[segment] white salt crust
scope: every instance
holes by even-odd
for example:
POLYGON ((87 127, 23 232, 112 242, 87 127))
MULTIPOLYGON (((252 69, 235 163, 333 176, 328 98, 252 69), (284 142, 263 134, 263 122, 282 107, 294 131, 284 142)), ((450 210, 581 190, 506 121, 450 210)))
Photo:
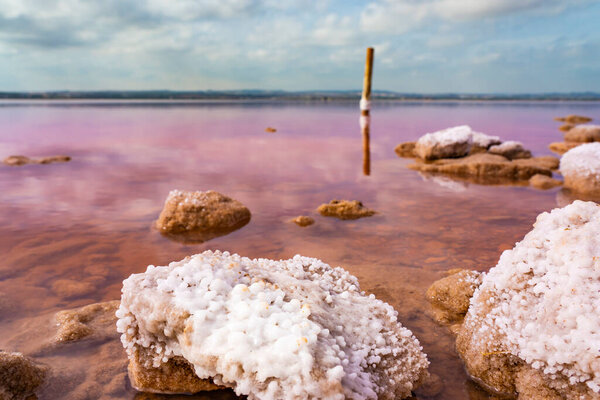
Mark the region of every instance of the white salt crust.
POLYGON ((553 379, 565 376, 571 384, 582 382, 595 392, 600 390, 600 206, 592 202, 576 201, 569 206, 539 215, 533 229, 514 248, 503 253, 497 265, 484 277, 482 285, 474 292, 466 323, 481 327, 474 334, 476 346, 494 351, 508 351, 553 379), (489 348, 490 337, 501 337, 501 343, 497 343, 497 348, 489 348))
POLYGON ((467 143, 481 147, 487 148, 492 145, 501 143, 500 137, 487 135, 483 133, 473 131, 469 125, 462 125, 426 134, 420 137, 417 142, 418 145, 430 147, 433 146, 449 146, 458 143, 467 143))
POLYGON ((490 147, 489 151, 493 153, 496 152, 503 153, 501 152, 516 150, 524 150, 523 145, 521 142, 515 141, 509 140, 511 141, 506 141, 500 144, 497 144, 490 147))
POLYGON ((136 345, 146 348, 156 353, 152 365, 157 366, 175 356, 182 356, 191 363, 200 378, 212 378, 216 384, 232 387, 238 395, 247 395, 249 399, 391 399, 409 396, 414 384, 425 375, 428 362, 417 339, 397 322, 397 312, 389 305, 360 291, 357 279, 342 268, 333 268, 316 259, 297 256, 289 260, 247 259, 234 254, 207 251, 163 267, 149 266, 145 273, 132 275, 124 281, 117 325, 123 345, 131 356, 136 345))
POLYGON ((567 176, 588 177, 596 179, 600 179, 600 142, 593 142, 580 145, 568 151, 561 157, 560 164, 560 170, 563 176, 567 176))

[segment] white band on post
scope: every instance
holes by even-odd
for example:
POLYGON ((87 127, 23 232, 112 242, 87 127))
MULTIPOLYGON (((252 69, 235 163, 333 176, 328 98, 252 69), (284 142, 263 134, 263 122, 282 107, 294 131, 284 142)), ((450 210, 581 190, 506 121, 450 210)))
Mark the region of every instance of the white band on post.
POLYGON ((369 126, 370 121, 370 117, 368 116, 362 116, 361 114, 359 121, 361 129, 365 129, 364 128, 369 126))
POLYGON ((370 110, 371 105, 371 101, 364 98, 361 98, 359 105, 361 111, 362 110, 370 110))

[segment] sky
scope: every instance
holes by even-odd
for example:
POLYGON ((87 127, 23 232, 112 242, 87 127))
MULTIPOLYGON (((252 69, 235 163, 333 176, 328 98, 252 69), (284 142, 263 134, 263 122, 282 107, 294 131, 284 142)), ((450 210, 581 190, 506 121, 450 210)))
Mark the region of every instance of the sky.
POLYGON ((375 47, 373 89, 408 93, 532 93, 600 91, 600 0, 259 0, 0 0, 0 91, 97 90, 217 90, 252 89, 302 91, 307 90, 357 90, 361 89, 366 46, 375 47))

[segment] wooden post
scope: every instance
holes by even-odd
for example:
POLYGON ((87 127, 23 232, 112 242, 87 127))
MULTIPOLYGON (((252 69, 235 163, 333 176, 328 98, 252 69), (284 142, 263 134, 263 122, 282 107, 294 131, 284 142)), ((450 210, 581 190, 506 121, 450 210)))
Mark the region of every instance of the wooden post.
POLYGON ((362 95, 360 103, 361 115, 368 116, 370 108, 371 88, 372 74, 374 54, 374 48, 370 47, 368 49, 367 47, 364 78, 362 95))
MULTIPOLYGON (((370 150, 370 129, 369 124, 367 119, 365 126, 361 126, 362 139, 363 155, 363 175, 369 176, 371 171, 370 150)), ((368 119, 369 117, 362 116, 361 118, 365 118, 368 119)))

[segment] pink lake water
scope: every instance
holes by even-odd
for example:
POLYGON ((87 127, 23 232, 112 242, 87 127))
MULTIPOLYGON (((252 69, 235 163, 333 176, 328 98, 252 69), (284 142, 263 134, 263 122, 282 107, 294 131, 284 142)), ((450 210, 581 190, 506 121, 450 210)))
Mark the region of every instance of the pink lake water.
MULTIPOLYGON (((428 286, 451 268, 469 268, 484 271, 495 265, 502 251, 511 247, 527 233, 538 214, 573 200, 563 189, 543 191, 523 186, 484 186, 420 175, 406 167, 412 161, 395 156, 394 147, 400 142, 418 139, 424 133, 467 123, 475 130, 521 142, 536 155, 550 155, 547 145, 563 138, 553 117, 579 113, 600 120, 600 103, 569 102, 413 102, 375 103, 370 128, 370 176, 363 175, 363 151, 357 104, 352 103, 134 102, 0 102, 0 159, 15 153, 32 157, 61 154, 72 156, 72 162, 44 165, 0 166, 0 349, 24 352, 54 369, 50 380, 38 393, 39 399, 170 398, 137 394, 125 376, 125 354, 116 338, 98 342, 87 341, 41 350, 42 332, 51 332, 55 311, 119 298, 122 279, 144 270, 148 264, 162 265, 208 249, 228 250, 244 256, 280 259, 302 254, 345 268, 358 277, 363 289, 392 304, 399 313, 399 320, 419 338, 431 362, 430 371, 441 377, 445 389, 434 399, 485 399, 490 398, 468 379, 455 352, 450 332, 432 322, 424 295, 428 286), (244 203, 252 211, 252 222, 236 232, 200 244, 188 245, 168 240, 151 227, 171 189, 219 191, 244 203), (314 209, 333 198, 359 200, 379 213, 373 217, 348 222, 319 216, 314 209), (299 214, 313 216, 317 223, 304 229, 288 221, 299 214), (264 132, 267 126, 276 127, 277 133, 264 132)), ((234 398, 230 392, 199 395, 185 398, 234 398)))

